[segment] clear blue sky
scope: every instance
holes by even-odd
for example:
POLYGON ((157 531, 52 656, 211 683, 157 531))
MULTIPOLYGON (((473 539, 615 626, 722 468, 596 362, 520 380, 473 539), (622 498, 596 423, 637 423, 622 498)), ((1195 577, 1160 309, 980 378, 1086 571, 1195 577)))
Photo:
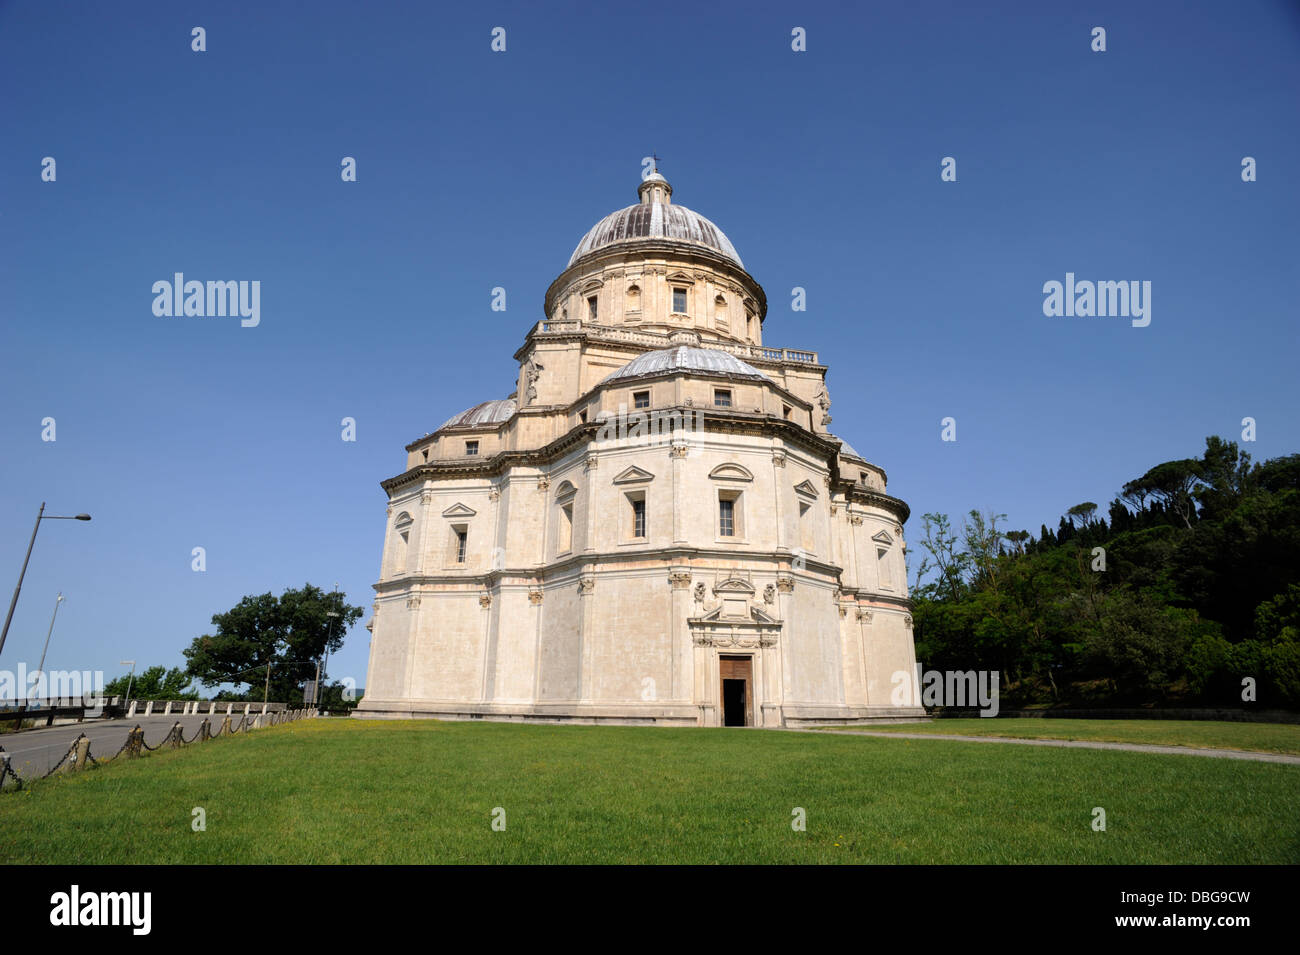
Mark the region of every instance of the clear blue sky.
MULTIPOLYGON (((888 471, 891 490, 920 514, 993 508, 1034 532, 1083 499, 1101 503, 1155 462, 1196 454, 1212 432, 1237 439, 1244 415, 1258 419, 1257 459, 1300 451, 1296 373, 1300 135, 1300 13, 1292 2, 1166 3, 650 4, 227 3, 0 3, 0 408, 0 592, 6 605, 40 501, 56 513, 92 512, 93 523, 51 522, 42 528, 0 668, 36 664, 57 590, 66 593, 47 666, 120 672, 119 659, 180 666, 182 649, 243 595, 336 581, 369 615, 387 504, 378 482, 404 469, 404 445, 471 404, 512 391, 512 358, 578 239, 603 214, 634 201, 642 156, 657 150, 678 199, 721 225, 769 296, 766 343, 818 350, 829 364, 834 430, 888 471), (179 270, 191 278, 260 280, 261 323, 153 316, 151 285, 179 270), (1042 284, 1066 275, 1153 282, 1152 321, 1044 317, 1042 284), (341 157, 357 157, 359 182, 340 182, 341 157), (958 182, 939 181, 941 157, 957 157, 958 182), (1090 51, 1091 27, 1106 27, 1108 52, 1090 51), (1241 157, 1257 158, 1258 182, 1241 182, 1241 157), (490 52, 492 27, 507 28, 507 53, 490 52), (792 27, 807 28, 808 52, 790 51, 792 27), (807 288, 808 311, 791 312, 791 287, 807 288), (958 441, 940 441, 942 417, 958 419, 958 441), (207 28, 207 53, 189 49, 194 25, 207 28), (342 417, 357 419, 358 442, 340 441, 342 417), (492 287, 507 288, 508 311, 490 311, 492 287), (42 157, 57 159, 57 182, 40 181, 42 157), (206 547, 207 573, 191 572, 193 547, 206 547), (41 442, 41 420, 57 419, 57 442, 41 442)), ((358 623, 330 670, 364 683, 369 634, 358 623)))

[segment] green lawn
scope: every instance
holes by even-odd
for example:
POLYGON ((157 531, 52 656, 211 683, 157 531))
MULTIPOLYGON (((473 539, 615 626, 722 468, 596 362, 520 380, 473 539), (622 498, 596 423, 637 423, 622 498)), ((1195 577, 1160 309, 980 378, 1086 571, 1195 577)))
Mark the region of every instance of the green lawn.
POLYGON ((868 729, 873 731, 1013 737, 1018 738, 1087 740, 1245 750, 1300 755, 1300 725, 1291 724, 1206 721, 1151 720, 1092 720, 1065 718, 976 718, 965 719, 939 719, 928 723, 833 727, 824 728, 843 731, 868 729))
POLYGON ((300 722, 116 763, 0 795, 0 860, 12 863, 744 863, 1300 863, 1300 767, 1195 757, 762 731, 319 720, 300 722), (206 809, 206 832, 191 831, 192 808, 206 809), (1106 809, 1108 831, 1092 831, 1093 807, 1106 809), (807 810, 807 832, 791 830, 793 808, 807 810), (505 808, 507 830, 491 829, 493 807, 505 808))

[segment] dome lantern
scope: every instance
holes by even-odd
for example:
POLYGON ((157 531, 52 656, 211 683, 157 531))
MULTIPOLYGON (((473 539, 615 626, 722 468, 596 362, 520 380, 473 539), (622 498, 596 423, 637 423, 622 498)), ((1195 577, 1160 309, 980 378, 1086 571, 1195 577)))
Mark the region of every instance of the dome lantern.
POLYGON ((638 189, 638 193, 641 205, 649 205, 654 203, 671 204, 672 187, 665 177, 655 171, 644 178, 638 189))

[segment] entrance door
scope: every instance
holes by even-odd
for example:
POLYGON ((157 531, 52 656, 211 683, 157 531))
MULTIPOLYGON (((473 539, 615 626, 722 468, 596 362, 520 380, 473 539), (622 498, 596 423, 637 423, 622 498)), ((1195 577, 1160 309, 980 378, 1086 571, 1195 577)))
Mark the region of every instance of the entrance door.
POLYGON ((752 658, 747 656, 720 656, 720 676, 721 680, 720 693, 724 726, 753 726, 752 713, 752 658))

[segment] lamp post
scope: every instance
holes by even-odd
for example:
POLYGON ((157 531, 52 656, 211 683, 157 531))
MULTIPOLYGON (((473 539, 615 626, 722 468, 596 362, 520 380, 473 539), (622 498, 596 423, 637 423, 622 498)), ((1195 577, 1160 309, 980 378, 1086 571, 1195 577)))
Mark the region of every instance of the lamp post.
POLYGON ((40 524, 43 519, 68 519, 84 521, 91 521, 91 515, 84 513, 73 516, 64 516, 44 515, 45 502, 42 501, 20 574, 3 627, 0 631, 0 653, 2 653, 4 645, 16 606, 24 577, 40 524))
POLYGON ((39 686, 39 674, 43 673, 44 665, 53 628, 60 604, 65 600, 61 592, 56 597, 56 604, 52 616, 41 658, 37 671, 38 677, 38 681, 37 685, 39 686))
POLYGON ((126 694, 126 699, 123 705, 123 713, 127 712, 129 708, 130 695, 133 678, 134 667, 136 663, 135 659, 130 661, 120 661, 120 665, 130 665, 131 669, 128 682, 128 686, 126 694))
MULTIPOLYGON (((326 611, 324 616, 329 617, 329 629, 325 631, 325 661, 329 664, 329 643, 334 634, 334 621, 340 616, 333 611, 326 611)), ((321 660, 316 659, 316 686, 312 686, 312 709, 316 709, 321 697, 321 660)), ((333 586, 338 589, 337 583, 333 586)))

